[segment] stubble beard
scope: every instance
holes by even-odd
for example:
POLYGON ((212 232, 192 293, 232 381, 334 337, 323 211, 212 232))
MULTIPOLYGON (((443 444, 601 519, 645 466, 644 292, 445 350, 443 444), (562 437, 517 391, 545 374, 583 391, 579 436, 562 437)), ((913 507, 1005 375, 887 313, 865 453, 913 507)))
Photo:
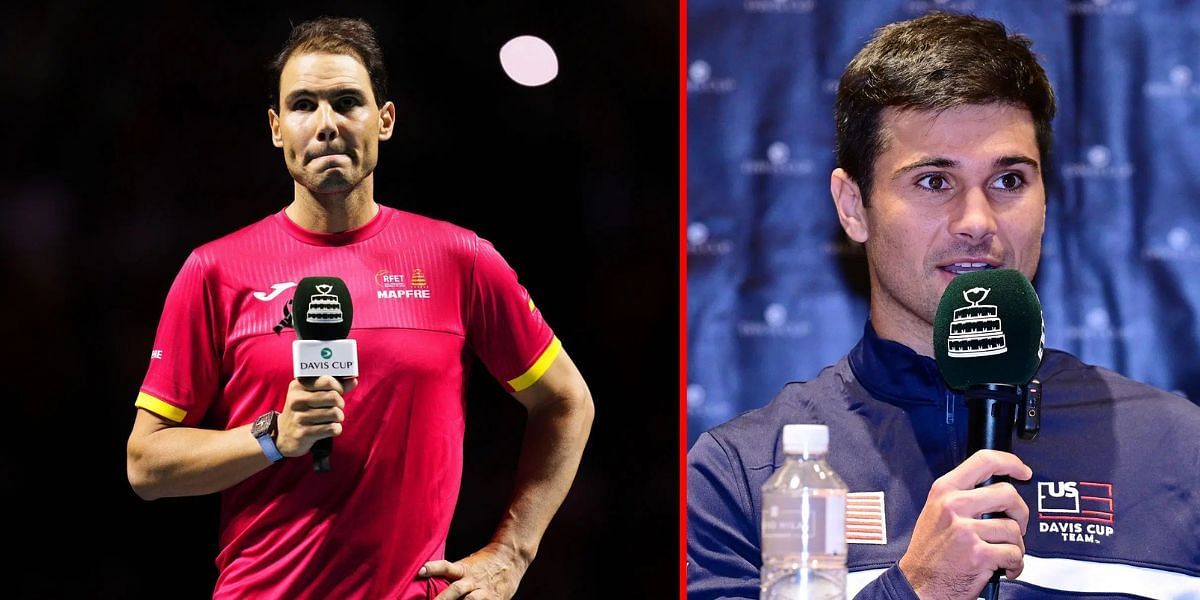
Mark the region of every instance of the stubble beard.
POLYGON ((332 169, 324 172, 313 177, 313 185, 307 187, 315 194, 334 194, 347 192, 355 188, 356 182, 352 183, 339 169, 332 169))
POLYGON ((325 196, 349 193, 358 185, 359 181, 351 181, 340 168, 328 169, 318 172, 310 172, 302 165, 298 171, 293 170, 291 174, 294 180, 301 186, 308 190, 313 196, 325 196))
MULTIPOLYGON (((876 332, 907 345, 923 342, 922 346, 932 342, 933 323, 941 293, 936 289, 935 274, 923 264, 921 271, 915 275, 904 273, 897 274, 894 266, 878 259, 877 254, 873 252, 868 241, 867 249, 870 284, 870 316, 876 332), (874 266, 888 264, 890 273, 886 274, 874 266)), ((889 252, 888 246, 877 249, 885 253, 889 252)))

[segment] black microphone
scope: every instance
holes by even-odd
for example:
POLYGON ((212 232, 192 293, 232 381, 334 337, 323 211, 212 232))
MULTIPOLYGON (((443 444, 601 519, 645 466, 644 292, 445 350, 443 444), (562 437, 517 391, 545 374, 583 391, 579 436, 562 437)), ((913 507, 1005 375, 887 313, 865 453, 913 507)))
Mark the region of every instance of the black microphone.
MULTIPOLYGON (((1040 397, 1040 392, 1031 393, 1031 383, 1042 360, 1044 345, 1044 324, 1040 302, 1034 289, 1022 273, 1011 268, 963 273, 950 282, 940 301, 934 323, 933 347, 939 370, 949 387, 964 392, 968 408, 968 447, 970 455, 983 448, 1011 452, 1013 432, 1019 415, 1023 424, 1030 419, 1040 418, 1038 407, 1030 403, 1040 397)), ((997 570, 979 597, 995 600, 998 596, 999 579, 1003 571, 997 570)), ((981 486, 1009 480, 1007 476, 994 476, 983 482, 981 486)), ((1035 426, 1031 435, 1028 427, 1023 425, 1022 438, 1030 439, 1037 434, 1035 426)), ((1003 513, 989 513, 982 518, 1000 518, 1003 513)))
MULTIPOLYGON (((292 305, 292 319, 297 338, 293 343, 294 374, 296 378, 329 375, 341 378, 359 376, 356 340, 346 339, 350 333, 353 311, 350 293, 344 282, 338 277, 305 277, 297 284, 292 305)), ((332 437, 315 441, 311 449, 314 460, 314 471, 329 472, 332 447, 332 437)))

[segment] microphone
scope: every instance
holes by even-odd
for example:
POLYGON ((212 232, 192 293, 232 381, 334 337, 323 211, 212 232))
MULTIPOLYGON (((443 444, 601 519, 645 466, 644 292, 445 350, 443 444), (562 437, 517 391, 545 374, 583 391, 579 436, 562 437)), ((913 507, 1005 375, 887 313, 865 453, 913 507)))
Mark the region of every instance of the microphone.
MULTIPOLYGON (((336 377, 358 377, 357 340, 346 339, 350 333, 353 311, 350 293, 344 281, 336 277, 305 277, 297 284, 292 305, 292 319, 297 338, 293 343, 294 374, 296 378, 329 375, 336 377)), ((311 449, 314 460, 314 470, 318 472, 330 471, 330 457, 332 450, 332 437, 315 441, 311 449)))
MULTIPOLYGON (((1019 426, 1022 439, 1035 438, 1040 422, 1040 386, 1033 379, 1042 360, 1045 338, 1043 317, 1039 298, 1030 282, 1018 270, 998 269, 961 274, 949 283, 939 303, 934 324, 933 346, 938 368, 949 387, 964 392, 968 408, 968 447, 971 454, 983 448, 1011 452, 1014 426, 1019 426)), ((1003 571, 998 569, 980 595, 993 600, 998 597, 999 579, 1003 571)), ((983 482, 982 486, 1009 480, 1007 476, 994 476, 983 482)), ((1003 513, 988 513, 983 518, 1001 518, 1003 513)))

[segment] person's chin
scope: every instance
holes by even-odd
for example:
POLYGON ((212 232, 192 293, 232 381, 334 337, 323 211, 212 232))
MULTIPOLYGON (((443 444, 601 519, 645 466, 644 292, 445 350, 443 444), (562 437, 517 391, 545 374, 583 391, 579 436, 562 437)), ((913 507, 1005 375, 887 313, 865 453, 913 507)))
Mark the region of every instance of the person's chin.
POLYGON ((325 194, 344 192, 351 190, 355 186, 355 182, 350 179, 342 169, 327 169, 318 174, 310 180, 313 184, 307 187, 315 192, 325 194))

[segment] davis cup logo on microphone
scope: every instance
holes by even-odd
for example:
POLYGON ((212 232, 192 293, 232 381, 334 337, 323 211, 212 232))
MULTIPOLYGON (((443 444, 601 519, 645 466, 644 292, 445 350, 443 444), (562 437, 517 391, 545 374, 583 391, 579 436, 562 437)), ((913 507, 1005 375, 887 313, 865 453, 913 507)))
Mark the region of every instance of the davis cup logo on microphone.
POLYGON ((316 288, 318 293, 311 296, 305 318, 308 323, 319 324, 335 324, 344 321, 340 301, 336 295, 331 293, 333 286, 329 284, 317 284, 316 288))
POLYGON ((976 287, 963 291, 963 297, 971 305, 954 310, 947 342, 949 357, 966 358, 1003 354, 1008 350, 997 305, 980 305, 990 292, 990 288, 976 287))
POLYGON ((331 375, 337 377, 358 377, 358 362, 356 341, 351 339, 325 341, 317 340, 296 340, 293 344, 294 377, 318 377, 324 375, 331 375))
POLYGON ((327 375, 337 377, 358 377, 357 342, 352 339, 347 339, 350 333, 353 315, 352 297, 344 282, 337 277, 305 277, 298 285, 293 301, 292 317, 297 338, 293 343, 293 372, 295 377, 317 377, 327 375))

